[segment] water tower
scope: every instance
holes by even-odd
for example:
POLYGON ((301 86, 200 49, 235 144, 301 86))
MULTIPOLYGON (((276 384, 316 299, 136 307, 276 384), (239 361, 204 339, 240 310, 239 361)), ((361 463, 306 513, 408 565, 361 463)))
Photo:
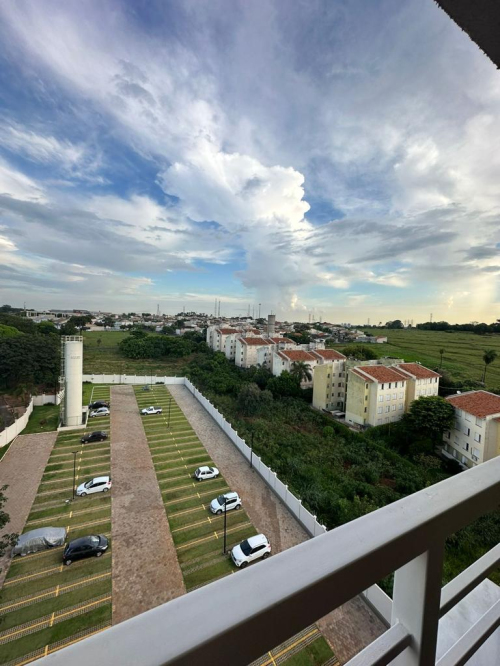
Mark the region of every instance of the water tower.
POLYGON ((62 408, 61 412, 62 416, 62 424, 65 426, 77 426, 82 425, 82 390, 83 368, 83 336, 62 336, 62 345, 61 382, 64 388, 64 395, 62 408))
POLYGON ((275 330, 276 316, 272 314, 269 314, 268 317, 267 334, 270 338, 274 336, 275 334, 275 330))

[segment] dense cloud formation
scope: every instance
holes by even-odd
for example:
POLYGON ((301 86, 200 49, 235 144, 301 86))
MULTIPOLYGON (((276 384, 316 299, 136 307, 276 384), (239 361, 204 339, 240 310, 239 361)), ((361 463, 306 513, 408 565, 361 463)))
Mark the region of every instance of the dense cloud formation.
POLYGON ((493 65, 432 2, 384 0, 379 3, 357 0, 345 7, 319 0, 315 3, 206 1, 192 0, 171 7, 151 1, 138 12, 128 3, 7 1, 0 5, 0 56, 3 63, 0 135, 0 281, 3 301, 19 304, 31 294, 34 306, 87 307, 118 310, 153 309, 158 301, 165 310, 192 308, 210 311, 215 297, 222 297, 227 313, 237 314, 253 301, 285 318, 298 318, 314 308, 333 320, 427 318, 430 311, 449 320, 490 319, 499 293, 500 76, 493 65))

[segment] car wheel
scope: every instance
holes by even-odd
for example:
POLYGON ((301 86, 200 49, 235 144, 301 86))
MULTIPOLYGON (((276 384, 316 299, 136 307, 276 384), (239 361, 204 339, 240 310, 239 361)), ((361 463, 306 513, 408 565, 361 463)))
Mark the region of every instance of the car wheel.
POLYGON ((248 562, 244 561, 240 566, 241 569, 243 569, 247 567, 248 566, 248 562))
POLYGON ((87 493, 86 492, 82 492, 81 495, 83 497, 87 496, 87 493))
POLYGON ((202 481, 202 478, 200 477, 199 476, 197 480, 200 482, 202 481))
POLYGON ((105 487, 107 488, 103 488, 103 492, 108 492, 109 488, 105 487))
POLYGON ((222 513, 222 509, 221 511, 220 509, 216 511, 216 515, 221 515, 222 513))
POLYGON ((262 559, 267 559, 269 557, 270 553, 268 552, 266 552, 262 557, 262 559))
POLYGON ((103 555, 102 551, 98 551, 96 554, 96 557, 101 557, 103 555))
POLYGON ((239 510, 241 507, 241 505, 239 504, 235 506, 235 510, 239 510))
POLYGON ((71 565, 72 561, 73 560, 69 559, 67 560, 63 563, 67 566, 71 565))

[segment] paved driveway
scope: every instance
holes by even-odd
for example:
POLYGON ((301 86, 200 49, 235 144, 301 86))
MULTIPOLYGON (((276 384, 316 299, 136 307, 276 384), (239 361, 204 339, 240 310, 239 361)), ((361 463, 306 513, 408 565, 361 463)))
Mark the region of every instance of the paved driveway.
POLYGON ((149 449, 132 386, 117 386, 111 388, 111 474, 113 483, 112 494, 112 543, 113 625, 157 606, 185 593, 185 589, 149 449))
MULTIPOLYGON (((4 509, 10 516, 10 521, 5 527, 2 533, 22 532, 38 489, 45 468, 57 436, 57 431, 37 434, 20 435, 12 444, 0 463, 0 487, 7 484, 8 488, 6 492, 7 500, 4 509)), ((2 585, 10 563, 10 557, 7 553, 0 561, 0 586, 2 585)))
MULTIPOLYGON (((304 541, 310 537, 275 494, 270 489, 255 470, 250 470, 248 463, 226 435, 186 387, 178 385, 170 385, 167 387, 188 419, 203 444, 232 489, 237 490, 243 501, 243 505, 253 524, 269 538, 275 553, 282 551, 304 541)), ((323 634, 329 641, 338 659, 344 664, 387 629, 361 598, 357 597, 331 613, 317 623, 323 634)))

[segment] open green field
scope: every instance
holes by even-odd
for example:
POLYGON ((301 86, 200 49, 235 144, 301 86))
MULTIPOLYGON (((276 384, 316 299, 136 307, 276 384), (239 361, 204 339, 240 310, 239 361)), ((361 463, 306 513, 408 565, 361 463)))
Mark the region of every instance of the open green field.
MULTIPOLYGON (((0 663, 27 663, 111 625, 111 556, 110 549, 100 558, 94 557, 75 562, 69 566, 62 565, 62 546, 48 550, 13 559, 0 594, 0 663)), ((94 534, 104 534, 109 537, 111 530, 111 499, 108 492, 72 499, 73 487, 74 451, 76 455, 76 485, 92 477, 110 473, 110 439, 99 443, 82 445, 79 440, 84 432, 109 428, 109 417, 93 419, 88 429, 60 432, 49 459, 23 532, 43 527, 65 527, 67 531, 67 542, 79 537, 94 534)), ((109 387, 94 387, 94 398, 110 399, 109 387)))
MULTIPOLYGON (((387 336, 388 344, 372 344, 368 347, 380 356, 390 356, 403 358, 407 361, 418 361, 432 369, 440 367, 440 358, 439 349, 445 349, 442 367, 457 381, 468 380, 481 381, 484 365, 482 358, 485 349, 495 349, 499 357, 488 367, 486 377, 486 388, 500 388, 500 335, 494 334, 481 335, 465 332, 426 331, 415 329, 392 330, 388 329, 369 329, 370 334, 375 335, 387 336)), ((335 345, 334 348, 345 351, 349 350, 349 345, 335 345)))
MULTIPOLYGON (((232 547, 257 532, 243 509, 230 511, 227 515, 227 553, 223 554, 224 516, 213 515, 209 508, 210 502, 218 495, 231 490, 222 476, 201 483, 194 480, 191 475, 201 465, 216 466, 180 408, 164 385, 158 385, 146 392, 139 385, 134 388, 138 405, 140 409, 153 405, 162 407, 163 414, 143 416, 143 423, 179 562, 187 591, 191 590, 238 571, 228 555, 232 547)), ((284 663, 296 666, 318 666, 335 661, 332 651, 316 626, 308 628, 271 652, 268 660, 258 660, 261 666, 284 663)), ((258 562, 251 566, 260 566, 258 562)))
MULTIPOLYGON (((122 356, 118 349, 119 343, 130 334, 126 331, 106 331, 83 331, 84 344, 83 359, 83 372, 87 374, 96 373, 101 374, 156 375, 182 375, 184 366, 189 362, 190 356, 183 359, 129 359, 122 356)), ((160 335, 151 332, 150 335, 160 335)))

